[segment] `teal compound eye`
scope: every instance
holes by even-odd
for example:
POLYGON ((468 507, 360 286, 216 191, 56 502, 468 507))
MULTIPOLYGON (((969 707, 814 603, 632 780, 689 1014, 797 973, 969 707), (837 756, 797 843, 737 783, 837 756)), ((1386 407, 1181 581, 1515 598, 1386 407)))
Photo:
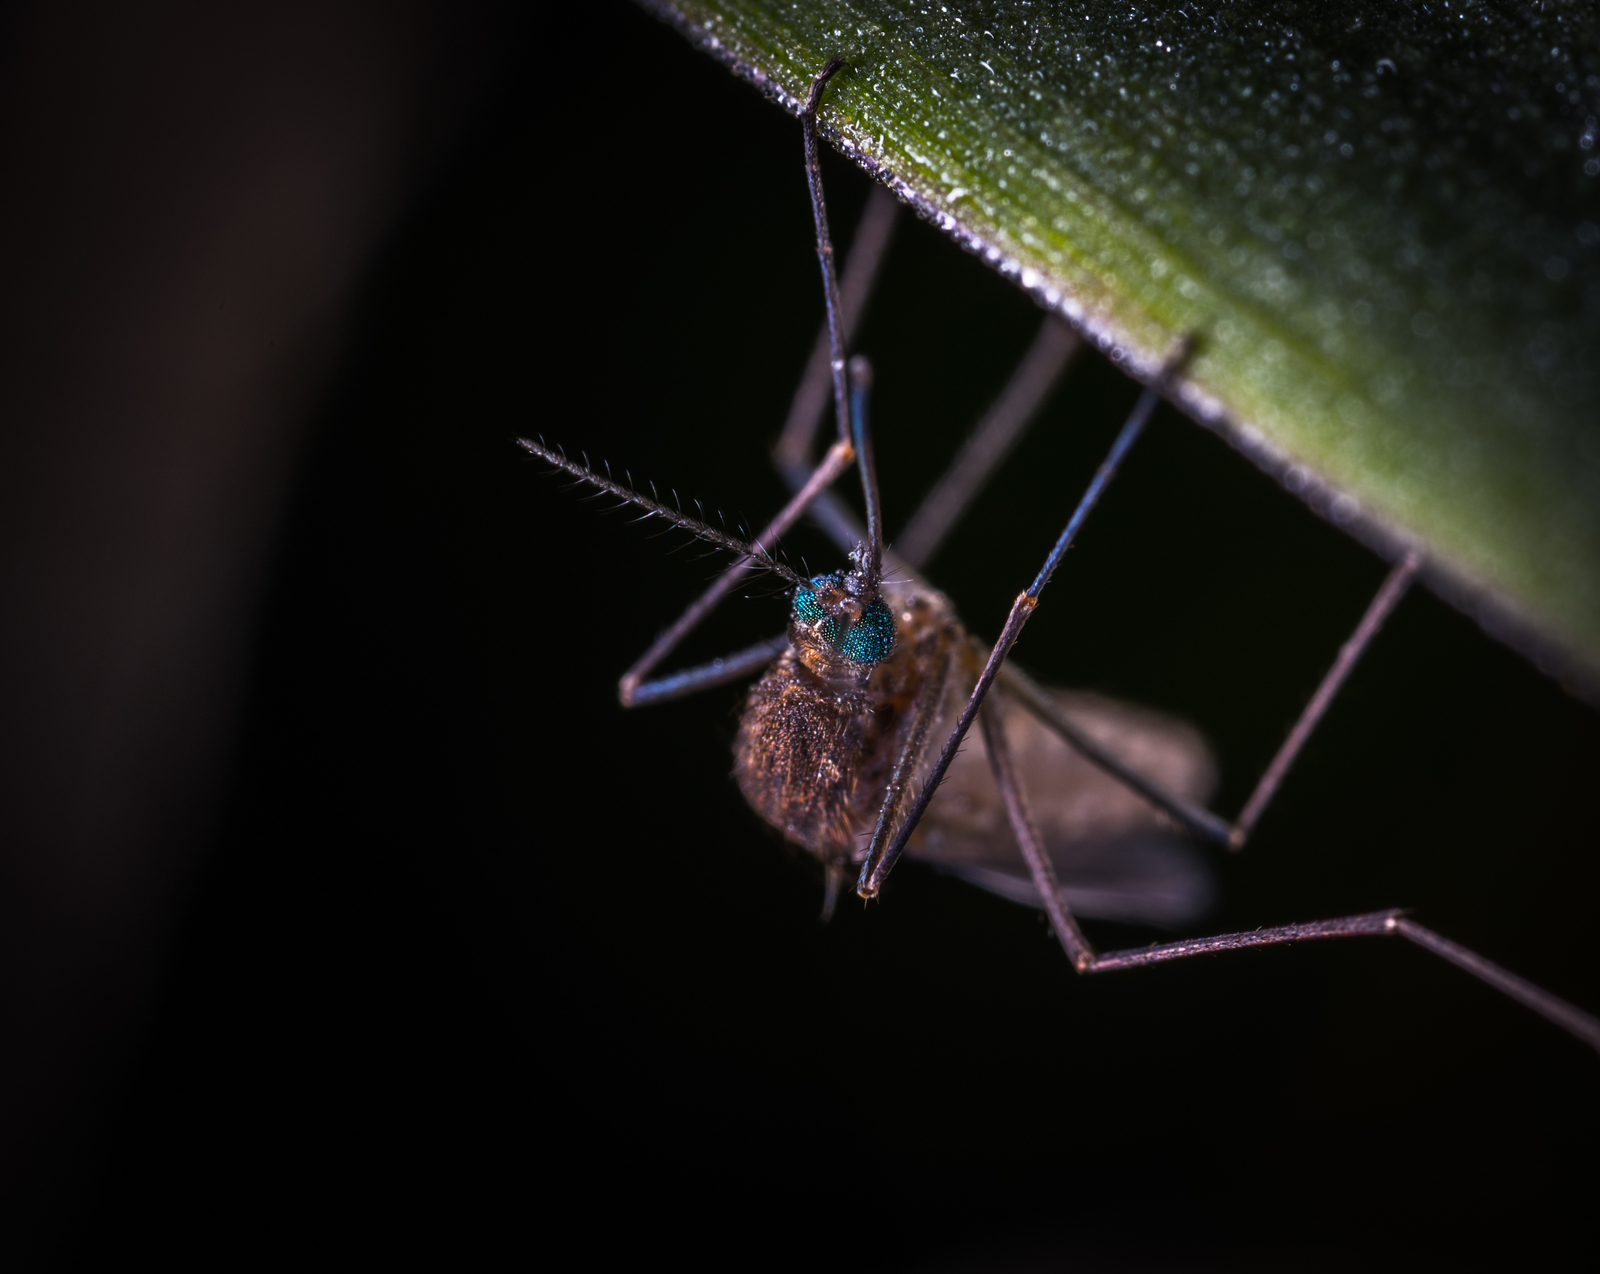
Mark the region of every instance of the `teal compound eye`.
POLYGON ((896 637, 896 628, 892 614, 881 597, 874 600, 837 646, 840 653, 853 662, 860 664, 877 664, 888 658, 893 651, 896 637))
POLYGON ((807 622, 814 622, 823 617, 825 612, 817 599, 814 591, 804 589, 797 592, 793 604, 793 614, 795 618, 807 622))
MULTIPOLYGON (((837 585, 839 577, 836 573, 819 575, 810 580, 811 587, 802 587, 797 591, 793 603, 793 617, 804 622, 813 623, 824 618, 827 612, 816 596, 815 588, 831 588, 837 585)), ((828 634, 830 642, 833 634, 828 634)))
MULTIPOLYGON (((838 620, 827 612, 818 600, 814 591, 809 589, 802 589, 796 593, 793 605, 793 617, 801 622, 817 625, 816 633, 823 643, 831 647, 837 645, 839 633, 838 620)), ((813 583, 822 584, 832 582, 828 577, 818 577, 813 583)))

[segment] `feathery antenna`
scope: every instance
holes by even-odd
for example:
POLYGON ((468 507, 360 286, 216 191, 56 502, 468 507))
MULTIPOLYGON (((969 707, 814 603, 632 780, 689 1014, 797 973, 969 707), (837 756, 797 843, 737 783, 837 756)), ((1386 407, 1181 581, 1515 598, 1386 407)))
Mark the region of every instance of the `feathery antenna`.
POLYGON ((647 514, 658 516, 712 544, 750 560, 759 567, 769 570, 797 587, 807 584, 802 577, 758 546, 739 539, 612 479, 570 459, 560 452, 549 448, 538 442, 524 438, 516 441, 528 452, 580 480, 627 503, 646 510, 647 514))

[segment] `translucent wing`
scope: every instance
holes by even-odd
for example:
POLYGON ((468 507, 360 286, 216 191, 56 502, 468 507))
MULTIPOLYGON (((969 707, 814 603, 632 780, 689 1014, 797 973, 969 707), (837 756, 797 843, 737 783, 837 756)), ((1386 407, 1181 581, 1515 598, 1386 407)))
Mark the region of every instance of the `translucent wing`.
MULTIPOLYGON (((1172 827, 1153 807, 1084 758, 1010 698, 995 696, 1034 818, 1073 910, 1081 916, 1173 927, 1196 921, 1210 909, 1218 891, 1204 851, 1172 827)), ((911 857, 1013 901, 1036 908, 1042 904, 1013 837, 977 731, 953 764, 906 851, 911 857)), ((1199 732, 1174 718, 1087 693, 1051 691, 1064 711, 1094 738, 1141 771, 1197 802, 1205 803, 1215 786, 1215 765, 1199 732)))

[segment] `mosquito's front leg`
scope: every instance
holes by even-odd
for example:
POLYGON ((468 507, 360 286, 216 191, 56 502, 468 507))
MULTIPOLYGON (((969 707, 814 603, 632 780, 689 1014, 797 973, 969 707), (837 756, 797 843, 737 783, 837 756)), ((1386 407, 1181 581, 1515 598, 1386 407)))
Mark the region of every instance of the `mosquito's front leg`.
POLYGON ((891 841, 873 848, 862 868, 856 889, 863 898, 875 897, 915 829, 961 745, 1001 667, 1036 606, 1040 596, 1079 531, 1147 423, 1171 379, 1186 358, 1189 349, 1186 341, 1168 362, 1156 382, 1141 395, 1032 585, 1018 596, 967 703, 910 812, 891 841))
MULTIPOLYGON (((793 490, 799 490, 812 472, 815 437, 829 405, 832 385, 830 328, 825 318, 796 392, 772 458, 777 471, 793 490)), ((897 219, 898 203, 885 187, 875 185, 853 236, 839 283, 840 309, 839 322, 844 348, 850 348, 863 311, 873 292, 897 219)), ((843 546, 847 552, 854 541, 843 546)))
MULTIPOLYGON (((833 252, 822 195, 815 140, 815 111, 827 79, 838 69, 835 61, 818 76, 803 114, 808 179, 812 189, 819 257, 822 261, 827 315, 813 355, 795 395, 774 458, 780 472, 796 494, 754 543, 767 550, 806 512, 828 497, 828 488, 856 458, 845 424, 842 356, 875 282, 893 227, 898 204, 883 188, 877 186, 855 234, 842 283, 834 279, 833 252), (839 439, 815 469, 811 466, 812 441, 827 404, 830 386, 841 410, 839 439)), ((734 563, 664 631, 618 681, 619 700, 627 708, 685 696, 757 672, 787 647, 782 635, 718 660, 651 681, 644 680, 755 566, 748 558, 734 563)))
POLYGON ((749 569, 768 570, 798 588, 806 581, 769 552, 769 546, 802 515, 810 501, 854 461, 856 448, 848 441, 836 444, 814 476, 754 542, 744 541, 616 480, 609 472, 601 473, 536 440, 523 438, 518 443, 531 454, 587 484, 735 554, 737 560, 677 622, 653 644, 642 659, 624 676, 619 692, 625 707, 677 697, 741 676, 763 665, 784 649, 784 638, 774 638, 715 662, 646 684, 641 678, 699 622, 749 569))
POLYGON ((712 661, 629 687, 619 687, 619 697, 625 707, 638 707, 657 704, 684 697, 749 676, 762 670, 789 647, 787 634, 778 635, 712 661))
MULTIPOLYGON (((679 697, 737 678, 762 667, 786 647, 786 639, 781 636, 724 659, 647 683, 644 678, 684 639, 757 564, 748 556, 734 563, 660 635, 619 681, 618 692, 623 707, 635 707, 679 697), (770 648, 770 654, 754 663, 759 651, 770 648)), ((850 441, 834 443, 823 462, 753 543, 758 549, 769 550, 813 502, 856 458, 850 441)))

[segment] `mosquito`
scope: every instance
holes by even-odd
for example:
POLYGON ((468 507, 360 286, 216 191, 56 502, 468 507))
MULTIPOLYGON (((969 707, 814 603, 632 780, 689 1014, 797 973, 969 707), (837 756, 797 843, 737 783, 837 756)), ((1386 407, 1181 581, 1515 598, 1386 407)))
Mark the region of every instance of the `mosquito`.
POLYGON ((893 545, 885 546, 869 417, 871 365, 844 354, 887 243, 893 198, 876 189, 841 279, 836 269, 818 158, 816 114, 828 81, 844 62, 836 56, 818 73, 799 114, 827 320, 774 458, 794 497, 755 538, 744 540, 534 440, 520 440, 526 451, 594 488, 732 554, 735 559, 620 679, 619 698, 632 709, 761 674, 746 699, 734 746, 736 783, 758 815, 823 865, 825 919, 850 875, 862 900, 876 899, 904 854, 1015 901, 1042 908, 1074 970, 1095 974, 1237 949, 1324 939, 1398 935, 1444 958, 1600 1051, 1600 1020, 1393 909, 1098 953, 1077 924, 1080 915, 1176 926, 1204 913, 1211 888, 1197 845, 1241 850, 1338 691, 1424 564, 1420 551, 1410 550, 1391 570, 1235 820, 1207 809, 1215 769, 1200 735, 1180 721, 1117 703, 1042 687, 1007 658, 1062 560, 1182 368, 1191 343, 1182 340, 1144 390, 1031 584, 1017 595, 998 639, 988 647, 964 630, 949 600, 919 573, 1057 383, 1078 343, 1061 321, 1049 318, 1004 393, 893 545), (786 633, 700 666, 652 678, 659 665, 740 582, 759 570, 779 577, 791 595, 786 633), (844 567, 806 578, 774 553, 778 541, 803 515, 812 517, 846 555, 844 567), (866 509, 862 525, 830 489, 853 466, 859 473, 866 509), (830 395, 838 434, 819 464, 811 464, 812 440, 830 395), (963 745, 975 725, 987 765, 963 745))

